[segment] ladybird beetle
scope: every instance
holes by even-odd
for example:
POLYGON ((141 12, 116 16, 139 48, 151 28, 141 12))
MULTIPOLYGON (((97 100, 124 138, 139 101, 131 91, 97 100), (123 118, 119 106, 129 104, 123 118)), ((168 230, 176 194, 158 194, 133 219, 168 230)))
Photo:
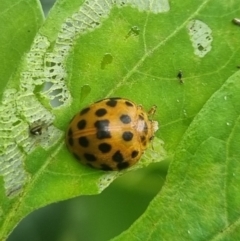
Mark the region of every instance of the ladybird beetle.
POLYGON ((156 105, 147 113, 138 105, 127 99, 115 97, 101 100, 96 102, 89 106, 83 109, 77 114, 73 118, 70 123, 66 133, 66 146, 80 162, 91 167, 108 171, 109 170, 121 170, 133 165, 138 161, 154 135, 158 128, 158 124, 159 123, 148 118, 156 111, 156 105))

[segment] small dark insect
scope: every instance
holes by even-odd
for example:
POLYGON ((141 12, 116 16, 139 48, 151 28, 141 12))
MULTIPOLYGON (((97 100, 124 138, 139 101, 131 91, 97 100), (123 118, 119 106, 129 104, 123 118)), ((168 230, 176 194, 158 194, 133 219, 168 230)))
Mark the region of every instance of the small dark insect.
POLYGON ((38 126, 30 127, 29 126, 29 130, 32 135, 41 135, 42 133, 43 126, 41 125, 36 125, 38 126))
POLYGON ((182 85, 183 82, 183 78, 182 80, 183 77, 183 73, 182 70, 179 70, 178 75, 177 73, 177 77, 182 85))
POLYGON ((49 125, 44 121, 38 120, 36 121, 35 121, 29 125, 29 132, 31 135, 38 136, 42 135, 43 132, 47 130, 49 125))

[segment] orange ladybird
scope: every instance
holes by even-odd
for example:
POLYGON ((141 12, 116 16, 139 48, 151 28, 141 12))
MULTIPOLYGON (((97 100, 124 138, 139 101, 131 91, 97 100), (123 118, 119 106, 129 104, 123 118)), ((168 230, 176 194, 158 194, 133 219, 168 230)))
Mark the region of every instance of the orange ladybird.
POLYGON ((133 165, 138 161, 153 138, 159 123, 148 118, 156 109, 155 105, 147 114, 139 104, 138 105, 127 99, 121 98, 109 98, 98 101, 83 109, 77 114, 73 118, 70 123, 66 133, 66 146, 80 162, 91 167, 104 170, 121 170, 129 167, 133 165))

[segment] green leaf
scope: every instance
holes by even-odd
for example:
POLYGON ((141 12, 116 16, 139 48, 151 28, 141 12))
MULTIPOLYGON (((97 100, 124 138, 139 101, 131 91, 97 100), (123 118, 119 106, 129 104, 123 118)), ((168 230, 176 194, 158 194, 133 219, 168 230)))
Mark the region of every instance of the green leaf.
POLYGON ((0 95, 1 99, 4 90, 14 72, 17 70, 19 63, 24 55, 29 49, 35 35, 41 25, 43 21, 43 14, 39 6, 39 2, 30 0, 21 1, 14 3, 10 1, 3 0, 0 4, 0 21, 1 39, 0 37, 1 67, 0 95))
POLYGON ((227 80, 220 89, 213 94, 196 116, 183 137, 175 153, 173 161, 172 161, 166 183, 161 193, 156 196, 144 214, 131 228, 121 235, 113 240, 200 240, 205 239, 217 241, 218 240, 239 240, 239 235, 240 197, 238 193, 240 189, 240 182, 239 175, 240 169, 239 160, 240 152, 238 147, 240 143, 240 122, 239 118, 240 110, 240 87, 239 83, 240 75, 239 71, 227 80))
POLYGON ((16 5, 4 1, 2 17, 5 22, 7 18, 4 14, 11 10, 11 20, 14 24, 5 25, 2 20, 0 26, 8 37, 2 39, 7 66, 0 69, 5 79, 1 88, 2 100, 0 108, 0 132, 2 139, 0 146, 0 175, 1 223, 0 238, 4 240, 18 222, 28 213, 47 204, 81 195, 98 193, 120 174, 116 173, 110 174, 79 165, 67 150, 64 143, 64 133, 72 116, 87 104, 109 96, 119 96, 128 98, 148 109, 157 104, 158 109, 154 117, 160 124, 160 129, 156 134, 153 151, 149 149, 136 168, 166 159, 173 159, 169 172, 166 185, 139 220, 128 230, 114 240, 198 240, 203 239, 226 240, 237 235, 239 213, 238 206, 238 142, 239 72, 236 67, 239 63, 239 47, 240 31, 239 26, 232 24, 231 20, 239 14, 237 0, 227 4, 215 0, 175 2, 159 1, 121 1, 93 0, 89 1, 67 0, 59 0, 51 11, 43 26, 36 32, 42 22, 42 14, 37 2, 25 0, 16 5), (28 12, 20 18, 18 25, 15 21, 26 4, 28 12), (12 50, 8 42, 10 36, 14 36, 16 52, 12 50), (25 36, 24 29, 30 29, 33 34, 25 36), (24 26, 19 32, 19 24, 24 26), (14 60, 13 69, 9 67, 14 60))

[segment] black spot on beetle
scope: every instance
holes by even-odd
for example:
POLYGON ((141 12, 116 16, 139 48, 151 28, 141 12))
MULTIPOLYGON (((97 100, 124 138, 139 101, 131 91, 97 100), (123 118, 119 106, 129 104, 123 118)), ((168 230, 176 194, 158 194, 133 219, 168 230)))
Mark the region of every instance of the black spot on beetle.
POLYGON ((109 129, 109 120, 99 120, 101 121, 96 121, 94 124, 94 125, 97 129, 96 134, 97 138, 100 139, 111 138, 111 135, 109 129))
POLYGON ((122 136, 123 140, 126 141, 131 141, 133 137, 133 133, 128 131, 127 131, 123 133, 122 136))
POLYGON ((68 132, 68 136, 72 136, 73 132, 71 128, 69 128, 68 132))
POLYGON ((119 150, 117 152, 116 151, 112 157, 112 160, 119 163, 124 161, 124 160, 123 156, 119 150))
POLYGON ((107 112, 107 110, 103 108, 99 108, 101 109, 98 109, 95 113, 96 116, 100 117, 104 116, 107 112))
POLYGON ((71 146, 75 145, 74 144, 73 138, 71 137, 69 137, 68 140, 68 144, 71 146))
POLYGON ((121 122, 125 124, 127 124, 131 122, 131 117, 128 115, 121 115, 120 118, 121 122))
POLYGON ((80 115, 83 115, 87 113, 90 109, 90 107, 86 107, 88 108, 85 108, 80 111, 80 115))
POLYGON ((115 107, 117 104, 117 98, 111 98, 106 102, 106 106, 107 105, 111 107, 115 107))
POLYGON ((96 161, 97 159, 93 154, 85 153, 84 152, 84 156, 87 161, 92 162, 96 161))
POLYGON ((131 157, 134 158, 138 156, 139 152, 139 151, 134 150, 131 154, 131 157))
POLYGON ((100 120, 95 122, 94 125, 98 130, 105 130, 109 128, 109 120, 105 119, 107 120, 100 120))
POLYGON ((112 138, 111 137, 111 135, 109 131, 108 131, 101 130, 97 131, 96 135, 98 139, 112 138))
POLYGON ((127 162, 120 162, 122 163, 118 163, 117 166, 118 169, 121 170, 129 167, 129 163, 127 162))
POLYGON ((101 170, 108 171, 112 171, 113 169, 109 166, 106 164, 102 164, 101 166, 101 170))
POLYGON ((82 119, 84 120, 80 120, 77 124, 77 128, 80 130, 84 129, 85 128, 87 123, 86 120, 82 119))
POLYGON ((79 145, 83 147, 88 147, 89 145, 89 139, 88 141, 87 137, 83 136, 84 137, 79 137, 78 140, 79 145))
POLYGON ((111 150, 112 146, 110 144, 106 143, 101 143, 100 145, 99 143, 98 149, 103 153, 107 153, 111 150))
POLYGON ((129 102, 130 101, 125 101, 125 103, 128 107, 129 106, 133 107, 134 106, 133 103, 129 102))

